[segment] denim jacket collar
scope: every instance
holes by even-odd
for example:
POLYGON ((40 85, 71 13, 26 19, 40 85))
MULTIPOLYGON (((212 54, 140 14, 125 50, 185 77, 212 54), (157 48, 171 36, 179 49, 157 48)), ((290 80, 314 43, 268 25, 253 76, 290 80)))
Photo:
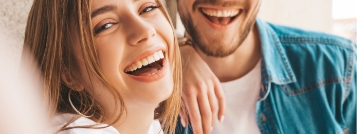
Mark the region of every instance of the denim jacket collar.
POLYGON ((260 41, 262 46, 262 70, 261 74, 262 78, 262 89, 260 95, 261 95, 261 99, 259 100, 264 100, 268 95, 270 91, 270 84, 272 83, 281 85, 296 82, 296 78, 294 73, 289 62, 278 36, 270 26, 265 22, 259 19, 256 20, 256 25, 258 28, 259 33, 260 37, 260 41))

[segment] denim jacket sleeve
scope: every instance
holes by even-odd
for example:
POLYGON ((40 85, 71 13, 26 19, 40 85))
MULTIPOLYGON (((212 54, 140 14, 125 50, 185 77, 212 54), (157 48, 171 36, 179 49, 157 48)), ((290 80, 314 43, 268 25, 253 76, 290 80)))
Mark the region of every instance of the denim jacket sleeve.
POLYGON ((350 90, 347 95, 346 93, 346 98, 342 103, 343 109, 342 114, 343 118, 343 122, 345 126, 344 132, 346 133, 344 134, 355 134, 356 132, 356 99, 357 91, 356 93, 357 87, 357 45, 355 44, 354 50, 354 54, 352 58, 354 58, 354 64, 352 64, 351 69, 352 67, 351 77, 350 90))

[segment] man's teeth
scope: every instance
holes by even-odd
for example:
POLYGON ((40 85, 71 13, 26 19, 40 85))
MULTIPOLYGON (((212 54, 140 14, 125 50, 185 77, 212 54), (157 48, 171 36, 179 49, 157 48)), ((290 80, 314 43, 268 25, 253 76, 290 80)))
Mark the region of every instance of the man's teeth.
POLYGON ((134 70, 140 69, 140 68, 155 62, 159 60, 164 58, 164 55, 162 51, 158 51, 153 54, 139 60, 134 63, 125 69, 124 71, 127 72, 136 71, 134 70))
POLYGON ((235 16, 239 14, 239 10, 238 9, 234 10, 221 10, 205 9, 203 7, 202 12, 205 14, 209 16, 218 17, 231 17, 235 16))

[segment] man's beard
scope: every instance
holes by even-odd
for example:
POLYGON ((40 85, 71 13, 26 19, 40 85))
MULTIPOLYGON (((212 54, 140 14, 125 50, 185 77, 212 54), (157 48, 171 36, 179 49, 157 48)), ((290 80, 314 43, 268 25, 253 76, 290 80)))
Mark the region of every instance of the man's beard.
MULTIPOLYGON (((225 44, 225 42, 221 40, 223 39, 223 35, 219 36, 218 34, 211 42, 205 42, 204 39, 203 35, 200 34, 198 28, 197 30, 197 26, 194 26, 192 19, 192 18, 188 13, 184 15, 181 12, 181 15, 182 21, 187 31, 191 37, 192 39, 192 46, 197 47, 204 53, 208 56, 216 57, 221 58, 228 56, 234 53, 239 47, 242 43, 247 37, 249 33, 252 29, 255 23, 256 17, 258 12, 257 8, 250 17, 244 27, 243 32, 237 34, 241 34, 236 36, 239 39, 233 39, 236 41, 231 43, 233 44, 231 45, 225 44)), ((180 9, 179 7, 179 11, 180 13, 180 9)), ((239 29, 236 30, 239 31, 239 29)))

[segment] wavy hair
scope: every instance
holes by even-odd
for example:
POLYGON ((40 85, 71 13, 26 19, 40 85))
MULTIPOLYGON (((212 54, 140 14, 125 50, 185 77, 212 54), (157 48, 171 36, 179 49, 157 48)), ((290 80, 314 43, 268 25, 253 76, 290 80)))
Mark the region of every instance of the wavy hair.
MULTIPOLYGON (((89 118, 99 123, 103 122, 104 112, 99 104, 93 98, 89 92, 85 90, 81 91, 74 90, 82 81, 79 71, 79 66, 75 56, 71 39, 70 32, 77 32, 79 39, 79 43, 85 66, 89 71, 94 72, 94 75, 107 87, 109 92, 114 96, 116 104, 122 105, 118 108, 114 109, 120 113, 113 122, 107 124, 112 125, 118 121, 126 110, 121 94, 109 84, 102 72, 99 62, 93 39, 93 32, 91 28, 90 6, 91 0, 34 0, 28 19, 25 33, 24 48, 28 50, 33 57, 40 70, 44 85, 44 94, 49 112, 53 115, 60 113, 67 113, 78 114, 71 106, 68 100, 68 95, 70 95, 73 105, 77 108, 79 112, 85 115, 91 115, 89 118), (69 27, 71 23, 75 27, 69 27)), ((173 72, 174 88, 170 97, 166 100, 160 103, 158 108, 155 109, 155 119, 160 119, 164 133, 172 134, 174 133, 177 120, 178 112, 181 106, 181 78, 182 80, 180 54, 175 35, 174 45, 169 47, 169 51, 173 66, 173 72)), ((71 119, 67 124, 62 127, 60 131, 76 128, 102 128, 95 125, 85 126, 68 127, 68 125, 80 117, 80 114, 71 119)), ((160 6, 160 10, 163 12, 172 27, 172 23, 161 1, 157 0, 157 2, 160 6)), ((26 60, 27 57, 23 55, 22 59, 26 60)))

